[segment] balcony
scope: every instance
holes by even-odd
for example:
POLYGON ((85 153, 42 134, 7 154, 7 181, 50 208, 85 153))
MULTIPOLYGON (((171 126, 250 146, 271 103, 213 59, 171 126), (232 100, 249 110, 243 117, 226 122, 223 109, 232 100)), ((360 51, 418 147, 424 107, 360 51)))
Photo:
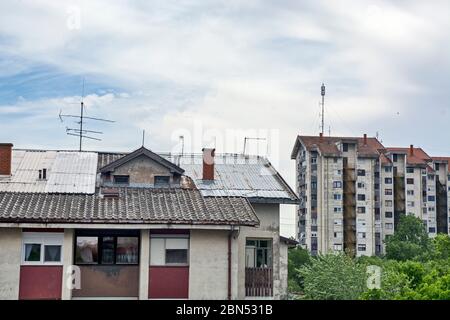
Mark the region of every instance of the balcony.
POLYGON ((356 181, 356 174, 355 169, 344 169, 343 172, 343 177, 344 181, 356 181))
POLYGON ((246 267, 245 270, 245 291, 247 297, 269 297, 273 295, 273 272, 272 268, 256 267, 250 268, 246 267))

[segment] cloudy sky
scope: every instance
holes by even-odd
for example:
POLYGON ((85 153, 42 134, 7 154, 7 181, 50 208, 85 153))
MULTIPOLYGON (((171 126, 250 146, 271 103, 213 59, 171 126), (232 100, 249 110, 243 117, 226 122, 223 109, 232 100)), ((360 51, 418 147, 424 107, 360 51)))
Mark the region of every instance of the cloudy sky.
MULTIPOLYGON (((177 136, 186 135, 186 151, 198 152, 203 145, 214 143, 220 152, 242 152, 244 136, 265 137, 270 143, 251 141, 249 148, 263 155, 269 150, 269 157, 290 184, 294 185, 294 165, 290 158, 290 152, 297 134, 318 134, 320 86, 323 81, 327 87, 325 123, 333 135, 377 135, 388 146, 406 146, 412 144, 425 148, 430 155, 450 155, 449 131, 450 111, 450 2, 446 0, 348 1, 301 0, 289 1, 224 0, 220 1, 191 0, 187 1, 87 1, 1 0, 0 5, 0 142, 13 142, 18 148, 77 148, 77 138, 65 135, 65 128, 78 125, 67 118, 62 124, 57 117, 61 109, 65 114, 78 113, 83 80, 87 116, 111 118, 117 122, 109 125, 88 122, 88 129, 104 131, 103 141, 85 141, 85 149, 129 151, 140 146, 142 130, 146 129, 146 146, 156 151, 177 151, 180 147, 177 136)), ((293 209, 286 208, 282 217, 283 234, 290 235, 293 229, 293 209)))

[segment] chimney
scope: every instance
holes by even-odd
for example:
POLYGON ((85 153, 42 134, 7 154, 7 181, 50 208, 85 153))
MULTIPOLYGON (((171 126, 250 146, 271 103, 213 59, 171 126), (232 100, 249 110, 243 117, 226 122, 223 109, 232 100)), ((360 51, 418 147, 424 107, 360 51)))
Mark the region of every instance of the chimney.
POLYGON ((410 153, 409 151, 411 157, 412 156, 414 155, 414 146, 412 145, 410 145, 410 151, 409 149, 410 153))
POLYGON ((12 150, 13 144, 9 143, 0 143, 0 176, 2 175, 11 176, 11 170, 12 154, 12 150))
POLYGON ((363 140, 365 147, 367 144, 367 134, 364 134, 363 136, 363 140))
POLYGON ((214 180, 214 163, 215 149, 209 148, 204 148, 202 149, 203 153, 203 180, 214 180))
POLYGON ((320 139, 319 139, 321 143, 323 140, 323 134, 321 131, 319 134, 320 139))

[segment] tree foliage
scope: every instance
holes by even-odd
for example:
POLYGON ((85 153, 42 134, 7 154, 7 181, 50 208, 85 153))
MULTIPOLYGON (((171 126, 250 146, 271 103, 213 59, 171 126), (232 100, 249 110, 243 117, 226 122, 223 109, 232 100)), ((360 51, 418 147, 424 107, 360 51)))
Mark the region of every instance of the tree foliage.
POLYGON ((430 248, 430 241, 425 226, 421 220, 411 215, 401 215, 398 227, 394 234, 387 239, 385 243, 386 245, 386 258, 402 261, 416 259, 420 259, 420 258, 428 255, 430 248))
POLYGON ((311 263, 297 270, 304 279, 304 290, 305 298, 309 299, 332 300, 351 300, 358 299, 365 289, 366 281, 366 272, 364 266, 355 262, 352 258, 344 254, 328 254, 317 257, 311 260, 311 263))

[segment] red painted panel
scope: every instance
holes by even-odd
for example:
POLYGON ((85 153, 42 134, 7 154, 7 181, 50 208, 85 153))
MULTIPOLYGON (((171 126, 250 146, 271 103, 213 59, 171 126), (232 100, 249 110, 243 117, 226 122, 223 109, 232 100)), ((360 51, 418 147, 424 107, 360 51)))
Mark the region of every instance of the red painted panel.
POLYGON ((149 298, 188 298, 189 284, 189 267, 187 266, 179 267, 181 266, 151 266, 149 270, 149 298))
POLYGON ((169 234, 187 234, 187 236, 190 232, 190 230, 188 229, 151 229, 150 232, 152 234, 164 234, 162 235, 169 234))
POLYGON ((21 266, 20 271, 20 276, 19 299, 61 299, 62 279, 63 266, 21 266))

